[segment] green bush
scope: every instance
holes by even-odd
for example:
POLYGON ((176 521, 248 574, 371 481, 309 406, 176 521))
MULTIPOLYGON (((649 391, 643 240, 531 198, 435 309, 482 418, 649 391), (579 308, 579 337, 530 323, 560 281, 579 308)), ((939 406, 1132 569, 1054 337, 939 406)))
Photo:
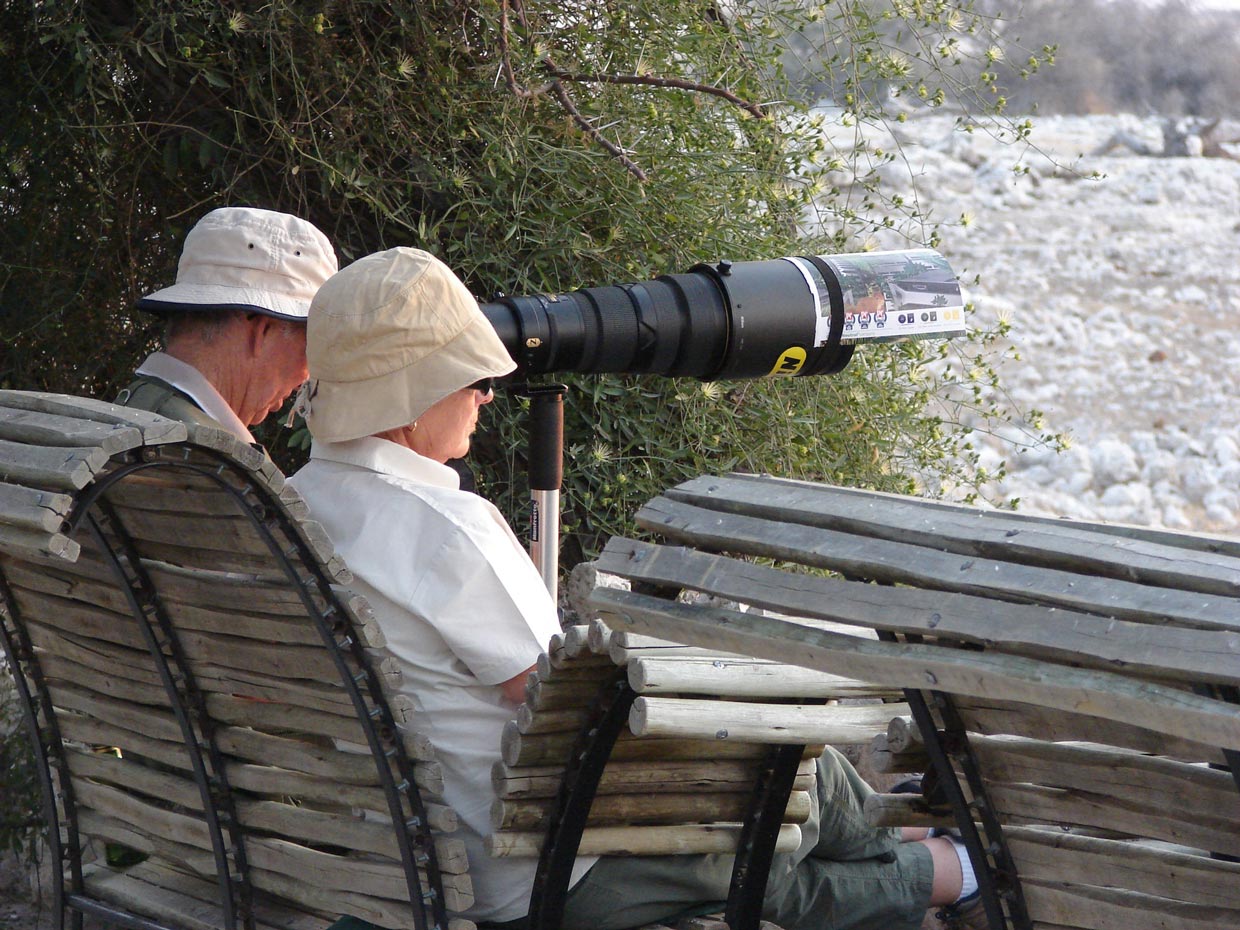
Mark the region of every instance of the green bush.
MULTIPOLYGON (((682 272, 698 262, 861 249, 875 229, 902 229, 910 245, 934 244, 934 228, 913 206, 884 196, 876 173, 895 156, 865 145, 866 132, 891 94, 932 105, 957 93, 999 106, 990 67, 991 21, 972 14, 972 3, 846 0, 824 5, 779 0, 719 6, 694 0, 415 0, 317 0, 238 5, 196 0, 0 3, 0 345, 0 386, 113 396, 156 340, 155 322, 130 311, 136 298, 172 281, 184 234, 211 207, 247 204, 295 212, 329 234, 345 261, 397 244, 423 247, 446 259, 478 294, 550 292, 682 272), (784 79, 798 36, 812 34, 843 121, 856 126, 859 145, 837 152, 784 79)), ((624 531, 636 505, 665 486, 698 472, 741 469, 895 490, 913 490, 923 480, 974 481, 966 440, 936 397, 989 411, 993 371, 976 359, 982 340, 950 346, 919 344, 866 349, 841 377, 716 385, 633 377, 574 377, 567 408, 564 566, 569 566, 611 533, 624 531), (961 357, 953 369, 971 373, 954 385, 929 364, 947 352, 961 357)), ((516 517, 525 494, 520 402, 496 402, 491 431, 478 439, 475 465, 485 488, 516 517)), ((30 786, 21 739, 0 738, 4 796, 20 828, 30 786)), ((263 434, 287 470, 306 453, 271 430, 263 434)))
MULTIPOLYGON (((209 207, 242 202, 300 213, 328 232, 345 260, 394 244, 426 247, 452 264, 479 295, 556 291, 685 271, 696 262, 860 249, 873 229, 900 228, 911 245, 934 241, 934 228, 910 205, 884 197, 876 172, 894 156, 865 146, 865 132, 892 94, 934 102, 946 92, 994 101, 987 54, 991 21, 971 14, 971 4, 843 1, 825 6, 775 0, 725 9, 693 0, 632 0, 616 3, 511 0, 269 3, 243 13, 206 0, 117 0, 104 4, 0 4, 0 104, 9 122, 0 151, 0 386, 113 395, 154 340, 154 323, 130 311, 135 298, 171 281, 184 233, 209 207), (844 121, 857 124, 861 145, 836 152, 784 80, 791 38, 814 33, 844 121)), ((567 564, 625 523, 635 504, 661 487, 697 471, 739 468, 904 490, 926 474, 972 479, 953 432, 925 403, 942 390, 924 364, 938 349, 871 347, 840 378, 713 387, 634 378, 576 378, 568 405, 567 564)), ((497 433, 474 457, 485 487, 515 510, 524 493, 519 409, 497 403, 497 433)), ((294 469, 305 454, 268 430, 281 464, 294 469)))

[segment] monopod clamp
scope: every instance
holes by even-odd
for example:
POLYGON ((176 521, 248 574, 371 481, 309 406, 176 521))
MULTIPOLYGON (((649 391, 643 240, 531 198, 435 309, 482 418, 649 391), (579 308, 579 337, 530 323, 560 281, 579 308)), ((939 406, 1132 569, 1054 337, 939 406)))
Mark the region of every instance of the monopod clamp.
POLYGON ((525 385, 514 392, 529 399, 529 439, 527 459, 531 504, 529 540, 530 556, 553 599, 557 601, 559 546, 560 493, 563 470, 563 402, 568 388, 563 383, 525 385))

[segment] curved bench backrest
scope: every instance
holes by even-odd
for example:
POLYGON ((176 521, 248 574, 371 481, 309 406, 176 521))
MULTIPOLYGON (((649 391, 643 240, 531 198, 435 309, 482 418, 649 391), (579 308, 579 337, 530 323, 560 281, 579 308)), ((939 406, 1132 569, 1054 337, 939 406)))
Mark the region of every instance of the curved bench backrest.
POLYGON ((389 927, 447 927, 445 909, 460 910, 472 902, 463 851, 429 832, 454 829, 454 814, 424 799, 442 794, 442 779, 428 741, 412 731, 412 707, 396 694, 399 672, 377 649, 384 642, 363 601, 340 586, 350 579, 323 534, 266 455, 225 433, 78 397, 0 391, 0 632, 31 727, 44 783, 55 869, 56 919, 119 915, 182 927, 320 928, 346 913, 389 927), (83 864, 83 849, 105 847, 113 861, 143 859, 127 868, 83 864))

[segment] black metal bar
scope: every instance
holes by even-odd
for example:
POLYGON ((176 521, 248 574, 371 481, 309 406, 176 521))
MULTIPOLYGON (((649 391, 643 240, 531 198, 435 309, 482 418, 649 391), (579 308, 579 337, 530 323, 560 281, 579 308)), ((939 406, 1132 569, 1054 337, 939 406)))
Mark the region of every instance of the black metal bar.
MULTIPOLYGON (((948 801, 975 874, 987 920, 992 930, 1031 930, 1031 924, 1016 870, 975 759, 968 744, 966 731, 949 695, 941 692, 929 692, 944 723, 942 733, 937 726, 923 692, 916 689, 904 689, 906 699, 944 793, 948 801), (972 801, 966 797, 952 763, 952 757, 960 764, 972 801), (974 821, 975 813, 981 819, 986 835, 985 845, 974 821), (1002 899, 1007 900, 1008 916, 1004 915, 1002 899)), ((878 631, 879 638, 888 642, 900 642, 899 638, 891 631, 878 631)), ((921 637, 909 637, 908 642, 917 641, 921 637)))
POLYGON ((600 778, 616 741, 626 723, 636 694, 629 685, 625 670, 617 669, 616 675, 604 683, 587 713, 585 721, 577 736, 556 797, 549 810, 548 826, 532 889, 528 922, 529 930, 558 930, 562 921, 571 873, 600 778))
MULTIPOLYGON (((0 567, 0 639, 8 656, 36 763, 42 791, 47 840, 52 860, 57 865, 52 871, 53 910, 56 930, 63 930, 65 914, 64 862, 69 861, 71 891, 81 891, 83 886, 80 839, 74 795, 62 739, 48 688, 28 634, 21 621, 18 605, 2 569, 0 567), (56 801, 57 786, 53 784, 51 767, 56 769, 63 805, 63 824, 66 839, 61 839, 62 817, 56 801)), ((81 914, 73 913, 70 922, 71 930, 81 930, 81 914)))
POLYGON ((134 545, 122 524, 101 496, 79 513, 117 578, 148 649, 182 733, 212 844, 225 930, 235 930, 239 917, 246 930, 254 929, 252 893, 242 834, 227 781, 223 758, 215 742, 209 715, 175 630, 155 593, 134 545), (119 553, 105 533, 105 527, 119 545, 119 553))
POLYGON ((788 801, 805 748, 797 745, 771 746, 756 780, 748 817, 742 825, 725 912, 725 919, 730 930, 757 930, 761 920, 764 897, 779 832, 788 801))

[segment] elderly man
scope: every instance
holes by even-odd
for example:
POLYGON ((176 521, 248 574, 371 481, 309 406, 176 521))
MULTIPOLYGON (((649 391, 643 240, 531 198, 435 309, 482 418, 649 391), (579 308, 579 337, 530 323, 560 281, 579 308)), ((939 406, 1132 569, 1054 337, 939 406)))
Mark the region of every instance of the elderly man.
MULTIPOLYGON (((477 899, 467 918, 519 928, 526 915, 535 867, 533 860, 488 858, 484 850, 494 793, 489 773, 499 757, 501 731, 521 699, 525 676, 558 628, 555 609, 537 572, 497 509, 476 495, 462 490, 446 461, 465 454, 494 379, 513 371, 514 363, 466 288, 441 261, 416 249, 393 249, 357 260, 323 285, 312 304, 307 343, 310 376, 301 399, 313 442, 310 463, 291 479, 354 573, 354 587, 369 599, 408 688, 422 708, 445 775, 445 797, 459 814, 477 899)), ((949 838, 871 828, 860 813, 868 789, 845 759, 830 751, 818 761, 818 806, 796 853, 779 856, 773 866, 764 915, 791 930, 916 930, 930 904, 952 905, 977 886, 958 843, 949 838)), ((726 898, 732 865, 730 856, 685 856, 664 858, 578 857, 564 920, 567 930, 615 930, 664 919, 726 898)), ((360 925, 348 918, 336 930, 360 925)))
POLYGON ((188 422, 222 427, 248 443, 255 442, 249 429, 277 410, 306 378, 305 338, 307 313, 315 292, 339 267, 328 237, 309 222, 287 214, 246 207, 229 207, 212 210, 193 227, 185 240, 175 284, 140 299, 137 307, 166 317, 165 350, 151 354, 136 371, 136 379, 117 397, 117 402, 188 422))

